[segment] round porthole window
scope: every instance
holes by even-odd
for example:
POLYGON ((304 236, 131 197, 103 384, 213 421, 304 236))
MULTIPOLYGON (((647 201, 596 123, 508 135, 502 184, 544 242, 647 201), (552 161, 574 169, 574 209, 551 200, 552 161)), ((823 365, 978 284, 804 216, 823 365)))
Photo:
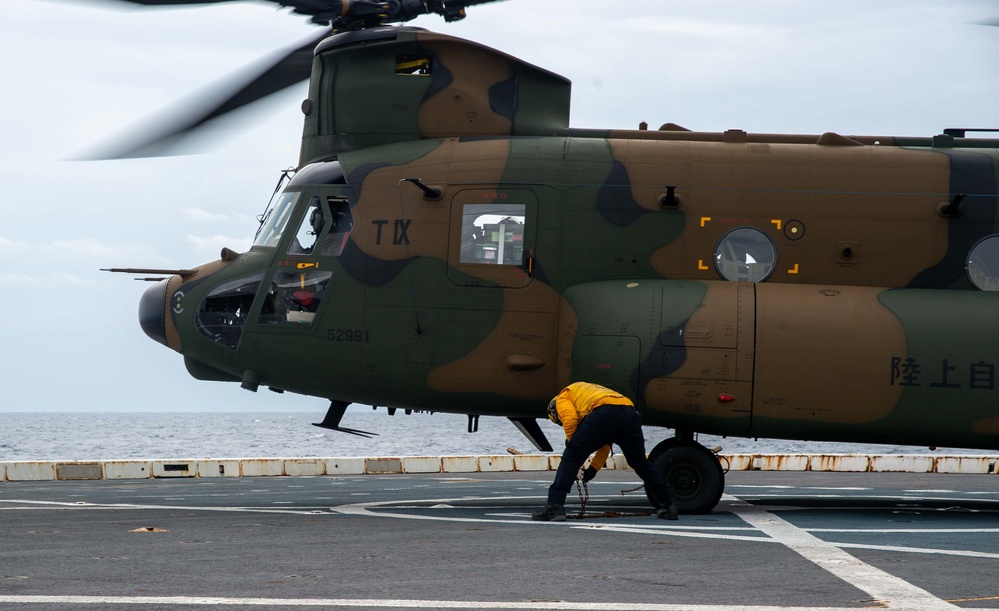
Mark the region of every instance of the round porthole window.
POLYGON ((968 256, 966 267, 968 278, 975 287, 984 291, 999 291, 999 235, 993 235, 982 239, 973 246, 968 256))
POLYGON ((776 250, 770 238, 760 230, 749 227, 742 227, 729 232, 719 241, 714 253, 715 267, 720 276, 728 281, 759 282, 766 280, 773 272, 776 262, 776 250))

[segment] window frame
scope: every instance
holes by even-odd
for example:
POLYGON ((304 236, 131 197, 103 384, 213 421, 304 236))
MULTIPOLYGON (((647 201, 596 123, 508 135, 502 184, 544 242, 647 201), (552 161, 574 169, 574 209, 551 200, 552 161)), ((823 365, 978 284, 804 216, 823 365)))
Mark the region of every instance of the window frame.
POLYGON ((537 232, 537 196, 532 190, 521 188, 467 188, 459 191, 452 198, 449 250, 449 261, 448 276, 452 283, 461 286, 500 286, 506 288, 521 288, 529 285, 533 278, 533 263, 537 232), (518 261, 492 263, 481 260, 469 260, 465 212, 467 206, 482 206, 482 211, 475 216, 480 217, 490 214, 489 206, 493 207, 492 215, 501 216, 511 216, 508 206, 523 206, 523 231, 519 234, 521 238, 520 256, 518 261))

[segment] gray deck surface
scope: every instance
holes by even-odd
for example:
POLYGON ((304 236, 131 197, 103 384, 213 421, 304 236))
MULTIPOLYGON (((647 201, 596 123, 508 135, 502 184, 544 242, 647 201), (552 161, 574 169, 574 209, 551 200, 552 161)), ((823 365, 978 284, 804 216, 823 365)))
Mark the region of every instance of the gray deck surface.
MULTIPOLYGON (((98 481, 0 482, 0 610, 70 610, 311 609, 431 608, 720 610, 725 609, 999 609, 999 476, 871 473, 732 472, 727 477, 726 495, 715 512, 668 522, 648 516, 572 519, 562 523, 532 523, 529 513, 541 506, 553 473, 508 473, 98 481)), ((590 486, 589 512, 648 512, 643 492, 619 493, 640 483, 632 472, 603 472, 590 486)), ((579 505, 574 491, 567 509, 573 514, 579 505)))

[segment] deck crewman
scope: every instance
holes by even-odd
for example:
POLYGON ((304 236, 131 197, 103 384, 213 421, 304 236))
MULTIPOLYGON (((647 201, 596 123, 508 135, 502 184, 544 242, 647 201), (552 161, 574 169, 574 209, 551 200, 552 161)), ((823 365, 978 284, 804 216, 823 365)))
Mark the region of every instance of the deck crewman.
POLYGON ((567 441, 553 484, 549 487, 547 505, 532 514, 532 519, 539 521, 562 521, 566 520, 564 503, 579 470, 589 455, 600 450, 584 474, 587 481, 593 478, 609 452, 610 444, 617 444, 621 449, 629 465, 644 482, 650 499, 655 501, 657 517, 672 520, 678 520, 678 508, 674 494, 660 473, 647 459, 640 415, 631 400, 613 390, 593 383, 575 382, 566 387, 548 404, 548 418, 563 427, 567 441))

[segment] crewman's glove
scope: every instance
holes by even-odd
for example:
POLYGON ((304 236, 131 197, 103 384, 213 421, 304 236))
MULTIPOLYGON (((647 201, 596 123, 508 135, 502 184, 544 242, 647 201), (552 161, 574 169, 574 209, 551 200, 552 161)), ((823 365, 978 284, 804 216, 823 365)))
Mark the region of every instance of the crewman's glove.
POLYGON ((597 471, 593 466, 589 466, 584 469, 583 474, 583 481, 588 482, 595 478, 597 471))

